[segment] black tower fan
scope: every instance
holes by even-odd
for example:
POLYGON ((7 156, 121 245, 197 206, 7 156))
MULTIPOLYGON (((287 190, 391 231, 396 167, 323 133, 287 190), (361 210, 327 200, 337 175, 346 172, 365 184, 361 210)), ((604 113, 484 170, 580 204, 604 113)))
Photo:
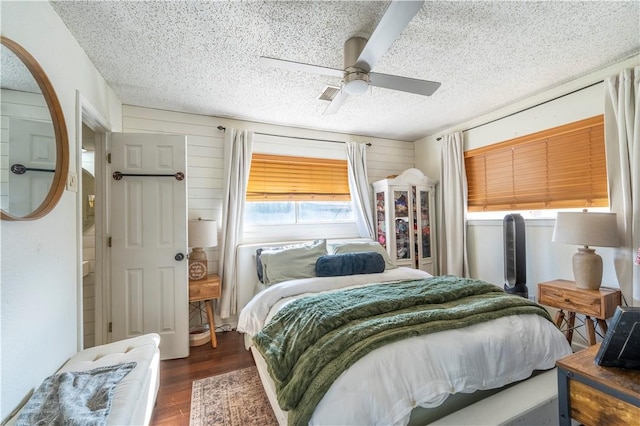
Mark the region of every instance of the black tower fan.
POLYGON ((504 254, 504 271, 505 279, 504 290, 508 293, 518 295, 528 299, 528 290, 526 284, 526 248, 525 227, 524 220, 520 214, 507 214, 503 220, 504 254))

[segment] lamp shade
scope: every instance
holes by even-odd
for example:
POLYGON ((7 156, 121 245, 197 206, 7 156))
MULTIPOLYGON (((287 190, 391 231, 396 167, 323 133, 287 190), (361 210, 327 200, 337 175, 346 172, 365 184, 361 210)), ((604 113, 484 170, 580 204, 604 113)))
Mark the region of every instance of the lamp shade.
POLYGON ((188 247, 213 247, 217 246, 217 221, 197 219, 199 220, 190 220, 188 223, 188 247))
POLYGON ((617 228, 616 217, 615 213, 588 212, 585 211, 581 212, 558 212, 552 238, 553 242, 582 245, 586 246, 609 247, 616 247, 619 243, 619 236, 617 228))
POLYGON ((602 258, 589 246, 614 247, 619 244, 619 238, 615 213, 590 213, 585 210, 581 212, 558 212, 552 238, 553 242, 582 245, 573 256, 572 265, 576 286, 583 289, 596 290, 600 287, 602 278, 603 268, 602 258))

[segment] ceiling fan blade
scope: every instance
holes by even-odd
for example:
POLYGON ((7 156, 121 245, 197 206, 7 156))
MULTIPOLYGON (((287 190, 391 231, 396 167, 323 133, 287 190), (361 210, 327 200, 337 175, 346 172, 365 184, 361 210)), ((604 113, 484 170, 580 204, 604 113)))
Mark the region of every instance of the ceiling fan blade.
POLYGON ((422 7, 424 1, 408 1, 394 0, 390 4, 384 14, 359 56, 355 66, 369 72, 375 66, 380 58, 390 47, 392 43, 396 40, 407 25, 422 7))
POLYGON ((349 95, 343 90, 339 90, 336 94, 332 101, 322 114, 327 115, 335 114, 344 103, 349 95))
POLYGON ((265 66, 276 67, 296 71, 302 71, 342 78, 345 71, 342 70, 324 67, 308 64, 290 61, 267 57, 260 57, 260 62, 265 66))
POLYGON ((436 82, 392 75, 376 73, 371 72, 369 75, 371 85, 411 93, 428 96, 432 95, 440 86, 441 82, 436 82))

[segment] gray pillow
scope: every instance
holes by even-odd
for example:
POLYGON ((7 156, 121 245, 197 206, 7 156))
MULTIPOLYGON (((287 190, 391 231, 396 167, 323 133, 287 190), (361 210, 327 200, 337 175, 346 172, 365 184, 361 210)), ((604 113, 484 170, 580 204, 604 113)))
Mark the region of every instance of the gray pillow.
POLYGON ((301 247, 315 244, 320 240, 316 240, 312 242, 300 243, 289 244, 283 246, 263 247, 256 249, 256 257, 255 255, 256 263, 256 269, 259 280, 262 283, 264 283, 264 276, 263 267, 261 259, 262 252, 267 251, 281 251, 285 249, 288 249, 301 247))
POLYGON ((368 242, 351 242, 339 244, 332 246, 329 254, 355 253, 358 252, 376 252, 381 254, 385 262, 385 269, 394 269, 398 267, 391 259, 384 247, 377 242, 368 242))
POLYGON ((275 251, 264 250, 261 254, 260 259, 262 263, 264 283, 270 285, 280 282, 295 279, 314 277, 316 261, 319 257, 327 254, 326 247, 326 240, 317 240, 312 243, 307 244, 275 251))
POLYGON ((304 244, 298 244, 294 245, 291 245, 275 247, 268 247, 258 248, 256 251, 256 271, 260 282, 264 284, 264 278, 263 267, 261 259, 262 252, 267 251, 279 251, 290 248, 302 246, 304 244))

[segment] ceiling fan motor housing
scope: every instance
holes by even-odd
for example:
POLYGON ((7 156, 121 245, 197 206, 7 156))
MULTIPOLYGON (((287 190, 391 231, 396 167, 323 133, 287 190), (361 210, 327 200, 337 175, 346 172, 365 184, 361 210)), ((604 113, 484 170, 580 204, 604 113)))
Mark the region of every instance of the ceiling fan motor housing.
MULTIPOLYGON (((359 57, 367 43, 368 40, 365 38, 356 36, 349 39, 344 43, 344 62, 343 62, 345 70, 355 67, 359 57)), ((358 68, 367 73, 371 70, 369 64, 363 64, 358 64, 358 68)))
POLYGON ((344 90, 350 94, 361 94, 366 92, 370 84, 369 75, 370 70, 369 65, 365 63, 357 64, 358 59, 368 40, 362 37, 352 37, 345 42, 344 47, 344 74, 342 82, 344 90))

